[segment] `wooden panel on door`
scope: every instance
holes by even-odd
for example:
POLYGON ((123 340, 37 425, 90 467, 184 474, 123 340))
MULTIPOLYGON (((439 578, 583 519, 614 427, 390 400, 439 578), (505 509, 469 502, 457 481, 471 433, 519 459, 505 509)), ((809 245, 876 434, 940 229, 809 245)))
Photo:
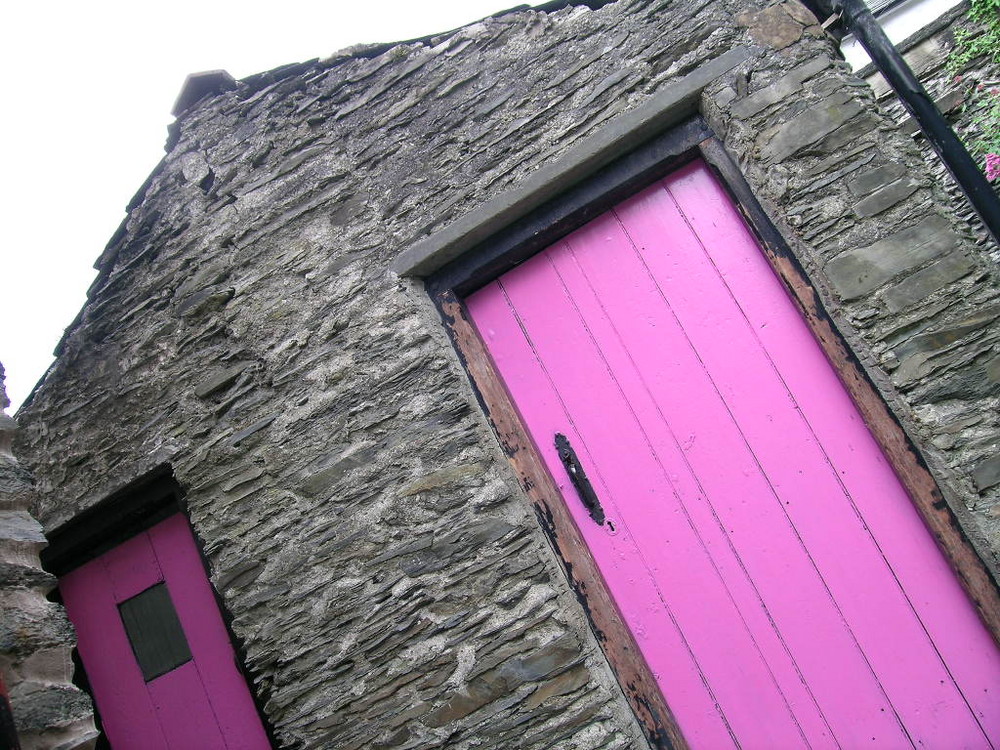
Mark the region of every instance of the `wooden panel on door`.
POLYGON ((78 632, 78 648, 110 745, 117 750, 136 748, 262 749, 271 746, 242 675, 187 520, 177 513, 60 578, 60 588, 67 611, 78 632), (172 608, 175 628, 143 627, 142 619, 150 608, 172 608), (141 644, 129 642, 130 632, 133 638, 169 638, 171 644, 141 644), (147 666, 145 678, 135 654, 141 653, 147 666), (156 598, 152 605, 136 598, 156 598), (184 647, 190 650, 190 658, 185 658, 184 647), (129 620, 128 633, 123 617, 129 620))
POLYGON ((625 202, 467 298, 466 305, 535 443, 557 484, 685 735, 693 747, 794 747, 987 747, 1000 733, 1000 655, 820 349, 725 192, 704 165, 697 161, 625 202), (556 432, 568 436, 604 507, 608 522, 598 526, 577 498, 553 443, 556 432))

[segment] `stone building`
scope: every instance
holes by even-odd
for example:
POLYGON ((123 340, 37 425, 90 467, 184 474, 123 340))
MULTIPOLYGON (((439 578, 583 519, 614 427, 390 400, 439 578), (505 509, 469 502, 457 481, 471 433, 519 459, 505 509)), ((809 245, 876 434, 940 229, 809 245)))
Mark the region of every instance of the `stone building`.
POLYGON ((221 72, 193 76, 180 96, 164 159, 130 203, 127 218, 102 255, 88 301, 59 346, 57 360, 20 413, 19 457, 36 478, 36 510, 51 543, 42 560, 59 579, 104 729, 122 744, 218 746, 236 725, 248 732, 236 745, 327 748, 614 748, 896 744, 986 743, 1000 733, 997 713, 1000 532, 1000 300, 992 251, 962 221, 918 149, 844 63, 816 20, 796 2, 617 0, 514 10, 434 38, 362 48, 236 81, 221 72), (594 271, 597 255, 615 245, 628 252, 594 271), (177 693, 202 696, 196 708, 170 703, 177 693), (113 686, 137 685, 122 704, 113 686))

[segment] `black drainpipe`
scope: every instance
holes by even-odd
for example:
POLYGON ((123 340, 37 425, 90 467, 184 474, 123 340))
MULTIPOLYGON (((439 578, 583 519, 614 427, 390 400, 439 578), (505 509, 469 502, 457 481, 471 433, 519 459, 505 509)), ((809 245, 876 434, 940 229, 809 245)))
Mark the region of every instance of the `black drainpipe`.
POLYGON ((949 170, 990 233, 994 241, 1000 244, 1000 199, 976 163, 943 116, 862 0, 801 0, 821 20, 840 14, 840 19, 847 31, 853 34, 868 53, 874 65, 883 75, 949 170))

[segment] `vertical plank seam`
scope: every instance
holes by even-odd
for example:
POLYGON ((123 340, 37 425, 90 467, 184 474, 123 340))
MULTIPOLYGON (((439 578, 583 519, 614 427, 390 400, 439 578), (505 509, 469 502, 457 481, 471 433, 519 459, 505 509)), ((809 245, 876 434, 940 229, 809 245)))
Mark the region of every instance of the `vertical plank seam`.
MULTIPOLYGON (((916 747, 895 707, 887 694, 842 610, 833 595, 832 591, 812 557, 799 532, 777 495, 770 479, 764 470, 729 405, 723 397, 721 391, 709 373, 708 378, 723 404, 760 472, 771 490, 772 494, 785 517, 794 535, 817 575, 833 606, 837 612, 843 625, 849 634, 862 659, 868 668, 879 690, 892 710, 901 730, 912 746, 916 747)), ((623 224, 623 228, 640 260, 651 277, 655 279, 640 253, 637 244, 623 224)), ((707 373, 707 368, 682 326, 680 329, 695 355, 707 373)), ((661 298, 676 320, 676 314, 663 292, 659 290, 661 298)))
POLYGON ((692 222, 681 207, 680 202, 664 179, 662 185, 676 206, 681 216, 697 240, 699 247, 734 304, 753 340, 791 402, 796 413, 822 455, 827 468, 842 492, 865 534, 877 551, 879 556, 928 642, 987 742, 993 747, 987 733, 963 689, 955 677, 917 610, 906 588, 899 577, 845 484, 813 426, 799 405, 795 396, 748 317, 742 305, 725 278, 692 222))
MULTIPOLYGON (((836 736, 783 636, 756 585, 749 573, 741 556, 727 533, 716 508, 690 463, 674 431, 624 342, 617 327, 608 314, 587 273, 580 264, 571 243, 567 240, 573 259, 588 284, 597 303, 619 341, 621 346, 671 438, 690 476, 695 483, 722 535, 756 597, 794 669, 822 720, 836 743, 841 746, 836 736)), ((810 743, 787 697, 749 626, 744 615, 714 558, 703 539, 681 495, 675 489, 673 493, 696 537, 703 548, 746 630, 806 745, 810 743)), ((667 472, 646 431, 639 424, 639 430, 654 456, 664 478, 672 488, 667 472)), ((612 209, 611 213, 624 231, 620 217, 612 209)), ((619 385, 623 398, 635 414, 627 397, 619 385)), ((595 346, 601 351, 600 344, 592 337, 595 346)))
MULTIPOLYGON (((539 354, 522 318, 518 313, 500 279, 496 282, 540 368, 557 398, 568 421, 579 438, 584 451, 587 455, 591 467, 596 467, 590 450, 576 425, 563 397, 539 354)), ((701 682, 716 708, 723 723, 735 746, 739 748, 740 744, 725 713, 672 609, 666 600, 655 577, 650 575, 659 598, 665 610, 698 672, 701 682)), ((635 547, 645 568, 649 572, 649 564, 638 545, 635 547)), ((607 485, 599 470, 595 468, 595 473, 602 486, 607 490, 607 485)), ((564 493, 560 493, 564 502, 568 502, 564 493)), ((619 519, 624 524, 623 516, 618 512, 619 519)), ((634 538, 629 530, 629 536, 634 538)))

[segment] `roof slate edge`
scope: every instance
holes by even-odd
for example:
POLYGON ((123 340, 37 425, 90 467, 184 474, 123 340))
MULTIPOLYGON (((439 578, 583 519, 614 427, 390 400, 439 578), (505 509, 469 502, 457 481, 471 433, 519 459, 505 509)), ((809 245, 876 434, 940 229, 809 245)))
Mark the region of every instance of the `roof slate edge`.
POLYGON ((170 112, 179 120, 203 98, 241 87, 255 92, 284 78, 300 74, 318 64, 325 67, 353 59, 373 59, 400 45, 424 44, 430 45, 455 34, 468 27, 489 19, 497 19, 510 15, 529 11, 547 13, 554 13, 569 7, 585 7, 595 11, 618 0, 550 0, 537 5, 522 4, 490 14, 479 20, 448 30, 406 40, 354 45, 322 59, 316 58, 301 62, 291 63, 249 75, 237 80, 224 70, 216 70, 197 72, 188 75, 170 112))
MULTIPOLYGON (((313 59, 284 65, 236 80, 225 70, 204 71, 187 75, 171 112, 177 119, 168 128, 168 137, 165 151, 170 152, 179 138, 178 123, 202 101, 213 95, 248 87, 254 90, 261 89, 285 78, 301 74, 317 65, 327 65, 351 58, 371 58, 376 57, 401 44, 427 43, 450 36, 465 28, 486 19, 503 17, 527 11, 553 13, 568 7, 586 7, 597 10, 618 0, 552 0, 536 6, 523 4, 491 14, 483 19, 449 30, 410 40, 369 45, 359 45, 356 52, 345 56, 334 55, 326 60, 313 59)), ((132 211, 142 203, 152 182, 162 171, 166 160, 166 156, 151 172, 126 207, 126 215, 94 264, 99 273, 88 288, 86 301, 75 317, 64 330, 53 351, 55 357, 61 356, 70 337, 82 321, 87 308, 109 276, 120 248, 120 242, 125 238, 132 211)), ((27 406, 49 374, 51 365, 34 386, 22 406, 27 406)))
POLYGON ((432 45, 455 34, 468 27, 489 19, 498 19, 513 14, 530 11, 546 13, 554 13, 569 7, 585 7, 591 10, 598 10, 619 0, 551 0, 533 6, 525 3, 492 13, 480 19, 448 30, 410 39, 388 42, 378 42, 353 46, 334 54, 322 62, 344 59, 374 58, 399 45, 422 44, 432 45))
POLYGON ((580 182, 607 164, 697 112, 701 93, 709 84, 747 59, 749 51, 744 47, 737 47, 703 64, 687 75, 671 83, 645 103, 613 119, 605 126, 551 164, 536 171, 517 186, 489 200, 442 229, 416 242, 402 252, 390 266, 392 272, 401 276, 426 277, 537 208, 561 192, 580 182))

